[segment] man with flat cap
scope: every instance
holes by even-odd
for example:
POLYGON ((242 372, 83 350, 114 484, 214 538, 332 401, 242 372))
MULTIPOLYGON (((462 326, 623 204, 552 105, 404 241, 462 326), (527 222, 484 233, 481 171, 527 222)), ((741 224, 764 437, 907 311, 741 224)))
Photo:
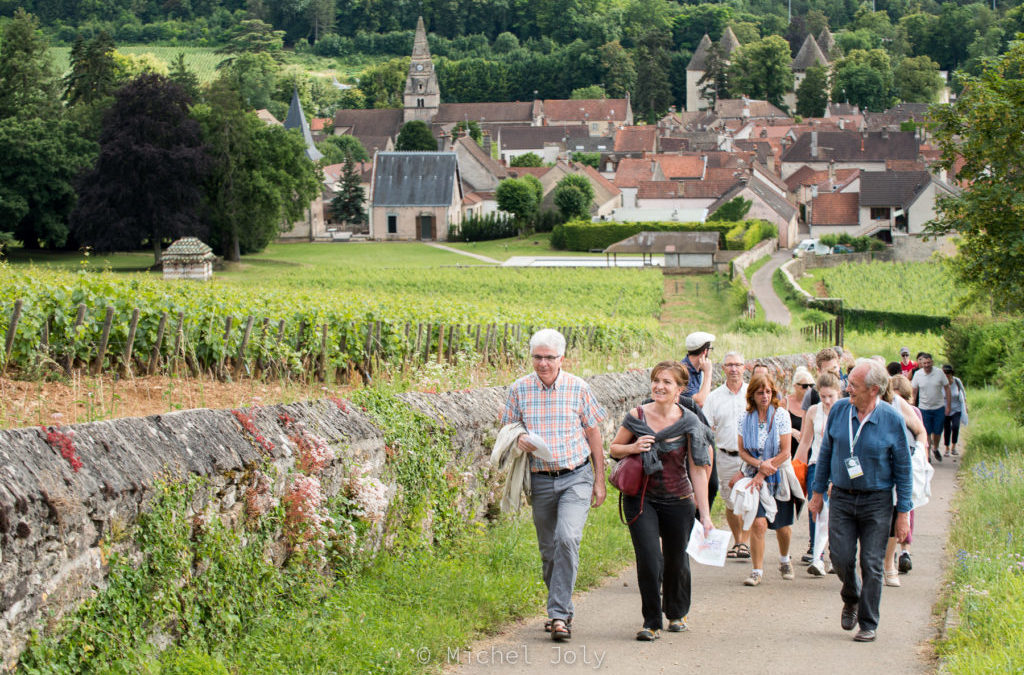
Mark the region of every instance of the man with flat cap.
POLYGON ((687 356, 681 361, 689 376, 689 383, 683 395, 692 398, 697 405, 702 407, 711 391, 711 381, 712 363, 710 355, 715 336, 709 333, 699 331, 687 335, 685 342, 687 356))

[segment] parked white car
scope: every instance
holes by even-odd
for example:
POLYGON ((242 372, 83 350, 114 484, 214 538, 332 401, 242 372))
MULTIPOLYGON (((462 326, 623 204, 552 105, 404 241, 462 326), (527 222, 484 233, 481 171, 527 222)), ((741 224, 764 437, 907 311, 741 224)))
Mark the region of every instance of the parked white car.
POLYGON ((816 255, 828 255, 832 253, 831 247, 822 244, 819 239, 805 239, 794 249, 793 256, 798 257, 808 252, 814 253, 816 255))

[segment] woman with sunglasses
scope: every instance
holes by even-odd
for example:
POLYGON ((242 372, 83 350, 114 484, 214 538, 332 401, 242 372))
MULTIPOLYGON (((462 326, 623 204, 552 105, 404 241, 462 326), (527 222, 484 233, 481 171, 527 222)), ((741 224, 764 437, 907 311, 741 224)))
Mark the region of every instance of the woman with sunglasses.
POLYGON ((793 438, 799 441, 805 412, 802 405, 807 391, 813 387, 814 381, 809 371, 801 365, 794 370, 792 390, 786 398, 786 408, 789 413, 793 432, 793 438))

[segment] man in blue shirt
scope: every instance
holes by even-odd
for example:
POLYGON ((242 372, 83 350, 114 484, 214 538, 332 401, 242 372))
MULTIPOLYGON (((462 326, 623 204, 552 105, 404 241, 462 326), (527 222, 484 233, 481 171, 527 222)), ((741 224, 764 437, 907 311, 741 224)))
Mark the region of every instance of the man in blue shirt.
POLYGON ((912 468, 904 421, 900 412, 878 398, 888 383, 888 373, 878 361, 861 359, 849 375, 848 388, 849 398, 838 401, 830 410, 817 461, 809 510, 814 518, 821 512, 824 493, 831 481, 829 525, 829 544, 832 564, 842 584, 841 595, 844 603, 841 618, 842 629, 851 630, 859 623, 860 629, 854 639, 860 642, 875 641, 883 579, 883 561, 893 513, 892 489, 896 487, 895 532, 898 541, 904 542, 909 532, 909 513, 912 508, 912 468), (864 573, 863 585, 857 574, 857 554, 858 542, 860 546, 860 566, 864 573))
POLYGON ((685 341, 687 356, 681 362, 688 372, 689 378, 687 387, 682 394, 691 398, 701 408, 711 391, 712 363, 710 356, 715 336, 705 332, 698 331, 687 335, 685 341))

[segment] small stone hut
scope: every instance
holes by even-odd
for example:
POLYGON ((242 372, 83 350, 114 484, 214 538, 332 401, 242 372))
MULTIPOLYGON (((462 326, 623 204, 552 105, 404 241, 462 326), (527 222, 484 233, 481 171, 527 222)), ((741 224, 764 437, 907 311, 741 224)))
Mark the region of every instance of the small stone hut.
POLYGON ((175 241, 163 253, 162 257, 163 279, 190 279, 206 281, 212 279, 213 263, 216 258, 211 248, 197 238, 193 237, 184 237, 175 241))

